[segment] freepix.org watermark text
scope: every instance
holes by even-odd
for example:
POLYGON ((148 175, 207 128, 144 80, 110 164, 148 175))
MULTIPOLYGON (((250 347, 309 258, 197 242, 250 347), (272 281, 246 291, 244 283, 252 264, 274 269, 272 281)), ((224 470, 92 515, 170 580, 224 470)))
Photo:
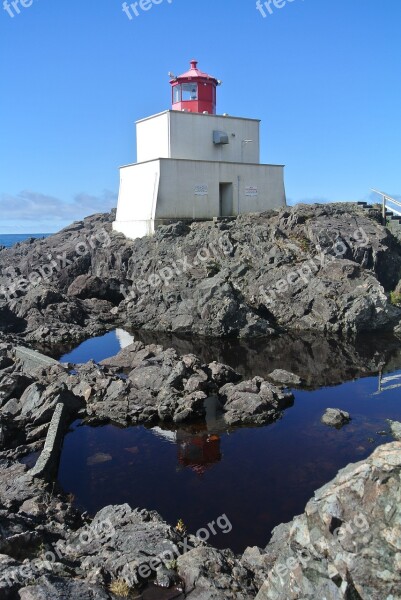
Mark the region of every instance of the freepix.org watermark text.
POLYGON ((159 5, 166 2, 169 4, 172 4, 173 0, 141 0, 130 3, 126 2, 122 3, 122 11, 126 14, 127 18, 131 21, 135 18, 139 17, 142 13, 147 12, 152 9, 154 5, 159 5))
POLYGON ((277 9, 281 9, 290 4, 296 0, 266 0, 264 1, 260 0, 256 0, 256 8, 264 19, 269 15, 273 15, 277 9))

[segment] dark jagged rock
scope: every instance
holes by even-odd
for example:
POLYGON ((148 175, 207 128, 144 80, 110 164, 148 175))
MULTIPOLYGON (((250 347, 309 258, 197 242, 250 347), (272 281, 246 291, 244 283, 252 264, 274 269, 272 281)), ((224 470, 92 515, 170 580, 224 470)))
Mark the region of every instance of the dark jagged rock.
POLYGON ((206 364, 193 354, 181 356, 172 348, 165 349, 154 344, 147 346, 140 342, 136 342, 113 357, 103 361, 100 366, 91 361, 82 365, 75 365, 73 370, 54 361, 47 361, 40 355, 9 344, 0 345, 0 352, 10 365, 0 373, 0 448, 7 457, 16 457, 21 447, 21 455, 43 443, 47 435, 56 407, 62 405, 66 412, 62 422, 72 421, 79 416, 93 424, 108 422, 118 423, 124 426, 143 423, 166 422, 182 423, 205 419, 205 399, 215 395, 220 402, 221 411, 229 425, 261 425, 278 419, 284 409, 291 405, 293 396, 260 377, 248 382, 237 383, 243 378, 234 369, 215 361, 206 364), (25 376, 27 365, 31 365, 31 377, 25 376))
POLYGON ((37 579, 34 584, 23 588, 19 592, 19 596, 21 600, 54 600, 55 598, 68 599, 66 598, 85 600, 110 600, 115 597, 99 586, 89 584, 83 581, 77 580, 68 580, 57 577, 51 576, 43 576, 37 579))
POLYGON ((252 571, 243 565, 230 550, 216 550, 206 546, 191 550, 178 558, 177 563, 177 569, 178 573, 185 583, 185 588, 192 600, 250 600, 254 598, 257 591, 252 571))
POLYGON ((244 397, 241 392, 249 387, 248 381, 235 385, 242 377, 228 366, 213 361, 207 365, 201 362, 196 356, 189 354, 181 357, 172 349, 163 350, 161 346, 152 345, 146 346, 136 342, 112 358, 102 361, 103 371, 94 365, 76 366, 76 376, 68 376, 67 384, 74 393, 83 394, 87 401, 87 412, 93 422, 105 420, 127 423, 151 422, 158 420, 179 423, 203 418, 205 414, 204 401, 208 396, 215 395, 220 399, 225 418, 229 424, 247 424, 258 425, 278 419, 283 409, 290 405, 293 398, 292 394, 284 394, 282 390, 260 378, 254 378, 254 396, 244 397), (126 372, 126 378, 121 379, 121 372, 126 372), (75 386, 74 381, 80 382, 75 386))
POLYGON ((375 211, 365 211, 356 204, 302 205, 256 215, 242 215, 228 222, 196 222, 190 225, 178 224, 160 228, 154 237, 131 241, 111 230, 112 215, 95 215, 43 240, 23 243, 0 253, 0 314, 9 315, 2 326, 11 331, 22 331, 28 340, 49 344, 78 340, 117 325, 159 331, 222 337, 232 336, 243 337, 269 336, 282 329, 350 333, 396 327, 401 319, 401 308, 392 305, 387 293, 396 288, 401 276, 401 245, 378 221, 375 211))
POLYGON ((292 405, 294 397, 291 393, 285 393, 279 388, 267 382, 260 377, 256 377, 250 381, 245 381, 235 385, 230 383, 221 388, 219 394, 222 399, 225 412, 224 417, 229 425, 252 424, 261 425, 276 420, 281 414, 282 410, 292 405))

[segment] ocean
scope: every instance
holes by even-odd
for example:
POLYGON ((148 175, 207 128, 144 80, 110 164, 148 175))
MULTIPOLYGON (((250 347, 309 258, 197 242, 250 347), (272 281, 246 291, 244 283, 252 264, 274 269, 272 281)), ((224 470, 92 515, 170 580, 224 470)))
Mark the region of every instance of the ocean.
POLYGON ((53 234, 45 233, 39 233, 17 234, 0 234, 0 246, 10 247, 17 243, 25 240, 31 238, 41 238, 49 236, 53 234))

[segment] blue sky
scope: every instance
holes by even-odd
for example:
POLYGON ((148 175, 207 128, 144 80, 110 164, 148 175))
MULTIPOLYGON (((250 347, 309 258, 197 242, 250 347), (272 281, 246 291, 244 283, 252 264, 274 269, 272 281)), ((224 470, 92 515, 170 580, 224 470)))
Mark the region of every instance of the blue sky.
POLYGON ((130 20, 123 11, 121 0, 23 0, 27 6, 11 17, 0 2, 0 232, 54 232, 72 221, 116 205, 119 177, 118 166, 136 161, 134 121, 171 107, 167 72, 184 73, 191 58, 198 59, 200 68, 223 80, 218 99, 218 112, 262 119, 262 162, 286 164, 286 188, 289 201, 339 201, 369 199, 371 186, 400 197, 401 115, 401 1, 393 0, 275 0, 283 8, 272 7, 272 15, 265 9, 265 18, 257 11, 255 0, 161 0, 130 20))

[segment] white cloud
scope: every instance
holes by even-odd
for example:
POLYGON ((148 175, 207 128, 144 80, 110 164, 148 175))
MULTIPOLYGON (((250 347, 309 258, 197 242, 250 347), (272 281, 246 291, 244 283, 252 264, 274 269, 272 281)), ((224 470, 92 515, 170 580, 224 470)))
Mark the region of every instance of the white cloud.
POLYGON ((70 203, 55 197, 30 191, 23 191, 16 195, 0 194, 0 222, 2 228, 8 229, 7 221, 15 223, 23 221, 32 222, 52 222, 56 225, 61 223, 79 220, 93 213, 108 212, 117 205, 117 194, 106 189, 100 196, 95 196, 84 193, 77 194, 70 203))
POLYGON ((322 204, 330 202, 327 198, 317 197, 313 198, 306 198, 297 200, 291 199, 287 199, 287 203, 289 206, 293 206, 297 204, 322 204))

